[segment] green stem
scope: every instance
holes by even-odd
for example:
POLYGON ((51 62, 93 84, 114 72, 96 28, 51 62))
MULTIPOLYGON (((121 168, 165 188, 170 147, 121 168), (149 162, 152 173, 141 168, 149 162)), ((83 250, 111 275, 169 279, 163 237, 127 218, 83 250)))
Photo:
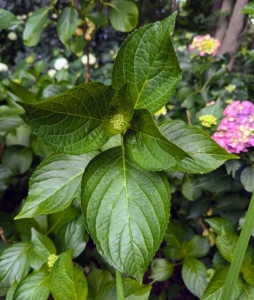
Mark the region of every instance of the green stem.
POLYGON ((234 292, 234 287, 236 286, 236 282, 238 278, 239 274, 249 241, 253 227, 254 227, 254 194, 253 192, 251 199, 247 212, 245 220, 240 236, 234 252, 233 259, 229 269, 228 273, 222 293, 220 300, 231 300, 234 292))
POLYGON ((50 0, 50 2, 52 6, 53 10, 58 17, 59 15, 58 9, 57 11, 54 1, 54 0, 50 0))
POLYGON ((124 294, 122 280, 121 272, 116 269, 116 280, 117 296, 117 300, 124 300, 124 294))

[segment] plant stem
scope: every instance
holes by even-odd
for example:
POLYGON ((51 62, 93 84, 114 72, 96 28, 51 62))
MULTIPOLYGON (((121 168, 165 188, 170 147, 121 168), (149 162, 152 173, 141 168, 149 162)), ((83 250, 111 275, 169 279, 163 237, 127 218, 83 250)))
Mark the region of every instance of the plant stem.
POLYGON ((239 275, 239 274, 246 251, 251 234, 252 230, 254 226, 254 194, 253 192, 251 199, 247 212, 244 224, 238 241, 233 255, 232 263, 231 263, 222 293, 220 300, 231 300, 234 292, 234 287, 236 286, 236 282, 239 275))
POLYGON ((124 294, 122 280, 121 272, 116 269, 116 280, 117 296, 117 300, 124 300, 124 294))
POLYGON ((53 10, 58 17, 59 15, 59 14, 58 10, 57 10, 53 0, 50 0, 50 2, 52 6, 53 10))

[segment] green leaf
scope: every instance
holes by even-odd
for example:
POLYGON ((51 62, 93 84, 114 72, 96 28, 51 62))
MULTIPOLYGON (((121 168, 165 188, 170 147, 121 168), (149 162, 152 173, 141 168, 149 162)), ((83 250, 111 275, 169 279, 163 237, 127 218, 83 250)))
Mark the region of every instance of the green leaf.
POLYGON ((163 122, 159 124, 159 128, 168 140, 175 144, 190 155, 192 159, 188 158, 184 158, 176 167, 171 168, 178 171, 193 173, 199 173, 201 174, 210 172, 215 169, 222 165, 226 160, 233 159, 237 159, 238 157, 234 155, 229 153, 218 145, 215 141, 211 139, 209 135, 202 130, 197 127, 192 125, 188 125, 180 120, 172 121, 168 120, 163 122))
POLYGON ((86 227, 92 237, 100 252, 110 264, 122 272, 139 280, 141 280, 152 258, 160 245, 168 221, 169 211, 170 194, 167 179, 164 173, 153 173, 143 170, 132 164, 125 156, 124 149, 120 147, 116 147, 108 150, 98 155, 90 162, 85 171, 82 181, 82 197, 81 204, 82 210, 85 220, 86 227))
POLYGON ((66 91, 68 89, 64 86, 60 85, 50 84, 45 87, 42 92, 41 100, 46 100, 52 97, 58 96, 60 94, 66 91))
POLYGON ((9 180, 12 175, 12 173, 10 169, 0 164, 0 196, 2 196, 3 192, 7 189, 9 184, 9 180))
MULTIPOLYGON (((225 285, 226 276, 227 276, 229 268, 228 267, 224 267, 224 268, 216 272, 216 273, 207 287, 203 295, 200 300, 221 300, 222 291, 225 285)), ((231 300, 235 300, 242 299, 238 297, 241 294, 242 290, 242 285, 239 279, 238 277, 238 279, 235 286, 234 285, 233 294, 231 300)))
POLYGON ((181 247, 182 244, 184 240, 184 229, 181 224, 180 221, 172 219, 170 219, 168 224, 167 227, 166 232, 163 239, 167 242, 167 244, 173 247, 181 247))
POLYGON ((109 14, 109 18, 113 28, 117 31, 128 32, 136 28, 136 27, 138 23, 138 9, 136 4, 130 1, 118 0, 114 0, 109 3, 103 2, 104 5, 106 5, 110 6, 109 14))
POLYGON ((238 239, 238 237, 236 234, 228 232, 223 227, 219 235, 217 236, 216 241, 216 245, 219 251, 223 258, 227 260, 228 262, 232 262, 233 256, 238 239))
POLYGON ((93 11, 95 12, 90 12, 88 16, 86 17, 90 20, 96 25, 99 26, 103 26, 108 24, 108 20, 106 15, 98 11, 93 11))
POLYGON ((37 102, 37 100, 34 94, 26 88, 23 86, 17 83, 13 82, 10 81, 8 86, 7 88, 15 95, 19 98, 18 100, 25 103, 32 104, 36 104, 37 102))
POLYGON ((83 251, 85 248, 87 240, 87 238, 85 235, 85 231, 84 222, 82 216, 79 216, 63 226, 58 232, 56 235, 55 241, 57 248, 60 253, 72 249, 72 257, 73 259, 80 255, 83 251))
POLYGON ((175 93, 176 86, 181 79, 181 72, 174 49, 170 40, 170 33, 174 28, 176 15, 175 13, 162 21, 147 25, 133 32, 125 41, 122 45, 119 51, 113 68, 112 77, 112 85, 117 91, 128 81, 135 105, 135 109, 140 109, 144 108, 148 110, 152 113, 156 112, 168 102, 175 93))
POLYGON ((53 150, 52 150, 41 140, 37 139, 37 137, 33 135, 32 134, 30 145, 31 149, 35 155, 39 156, 44 158, 49 155, 52 154, 53 150))
POLYGON ((108 115, 108 110, 109 104, 113 96, 114 92, 111 86, 106 86, 98 82, 96 83, 89 83, 80 85, 42 103, 35 105, 21 104, 25 109, 30 123, 36 135, 52 148, 68 154, 81 154, 98 149, 107 142, 108 136, 102 131, 101 127, 102 119, 108 115))
POLYGON ((206 280, 207 275, 206 272, 206 268, 204 264, 200 261, 195 258, 189 257, 184 259, 182 270, 182 277, 185 284, 188 289, 196 296, 200 298, 203 294, 208 284, 206 280))
MULTIPOLYGON (((151 288, 151 285, 147 285, 141 284, 138 282, 129 278, 123 278, 122 280, 123 282, 124 300, 148 300, 151 288)), ((117 300, 116 281, 112 280, 105 285, 100 289, 98 294, 95 300, 117 300)))
POLYGON ((167 280, 172 276, 174 269, 174 264, 165 259, 160 258, 156 258, 152 261, 151 266, 151 273, 149 277, 150 278, 157 281, 162 281, 162 282, 167 280))
POLYGON ((254 265, 250 266, 246 267, 248 268, 243 268, 243 276, 245 280, 249 285, 254 286, 254 265))
POLYGON ((53 242, 50 238, 43 234, 37 231, 33 228, 32 229, 32 235, 31 240, 35 252, 38 257, 46 262, 49 256, 49 255, 54 254, 56 253, 56 249, 53 242))
POLYGON ((217 235, 221 234, 221 231, 223 227, 226 231, 227 231, 231 233, 235 233, 235 226, 229 220, 224 218, 215 217, 213 218, 205 219, 205 221, 209 224, 212 229, 216 234, 217 235))
POLYGON ((0 291, 8 289, 11 284, 16 280, 20 281, 20 280, 24 278, 29 271, 30 267, 28 260, 28 252, 32 244, 27 241, 25 242, 19 242, 12 245, 3 251, 0 256, 0 291))
POLYGON ((205 237, 197 235, 194 235, 190 240, 182 245, 182 252, 183 250, 186 254, 186 256, 191 257, 200 258, 206 256, 209 252, 210 248, 210 244, 209 239, 207 236, 205 237))
POLYGON ((186 175, 182 183, 181 191, 185 198, 191 201, 196 200, 202 195, 202 187, 200 187, 198 182, 197 178, 192 175, 186 175))
POLYGON ((11 27, 19 24, 23 22, 22 21, 18 19, 9 11, 5 10, 1 8, 0 9, 0 30, 5 29, 7 29, 11 27))
POLYGON ((88 289, 88 295, 86 300, 95 300, 97 294, 101 287, 102 289, 105 287, 103 286, 107 284, 107 282, 114 280, 110 272, 106 270, 106 271, 103 272, 103 271, 99 269, 95 269, 91 271, 87 277, 88 289))
POLYGON ((30 265, 34 270, 40 270, 43 265, 45 262, 45 260, 40 258, 39 257, 32 246, 29 250, 28 256, 30 265))
POLYGON ((143 168, 147 170, 154 171, 158 171, 167 169, 170 167, 175 165, 183 159, 189 155, 183 151, 178 147, 169 141, 162 135, 157 126, 153 118, 150 113, 146 110, 137 110, 135 115, 131 123, 131 127, 126 133, 124 137, 124 143, 128 157, 136 164, 143 168))
POLYGON ((227 174, 223 171, 219 170, 214 170, 214 171, 207 174, 199 175, 198 178, 198 182, 200 187, 204 190, 206 190, 212 193, 218 193, 223 191, 227 191, 231 189, 232 183, 233 182, 232 177, 227 174))
POLYGON ((127 83, 121 87, 116 93, 113 98, 110 104, 109 112, 109 116, 104 120, 102 124, 102 128, 109 136, 114 135, 116 135, 126 130, 126 129, 129 125, 128 122, 130 122, 133 116, 134 110, 134 105, 133 101, 129 87, 127 83), (117 117, 121 116, 120 120, 122 119, 121 123, 117 123, 116 120, 114 122, 111 120, 117 117))
POLYGON ((72 300, 82 299, 86 299, 88 290, 86 279, 84 275, 80 269, 74 267, 72 263, 71 256, 71 250, 60 255, 53 267, 51 272, 50 279, 50 287, 54 300, 61 300, 65 299, 72 300))
POLYGON ((13 300, 36 299, 45 300, 47 300, 50 294, 49 277, 50 273, 46 270, 42 270, 34 272, 33 273, 29 275, 19 283, 15 292, 13 300))
POLYGON ((221 103, 218 99, 214 105, 206 106, 199 111, 196 115, 197 119, 199 119, 199 117, 206 115, 211 115, 215 117, 218 125, 220 120, 222 119, 223 115, 223 111, 221 105, 221 103))
POLYGON ((241 13, 244 14, 248 14, 253 15, 254 13, 254 2, 249 2, 251 3, 246 4, 242 10, 241 13))
POLYGON ((78 25, 78 14, 77 10, 73 7, 65 7, 62 11, 58 18, 57 23, 57 33, 59 37, 63 44, 67 44, 66 43, 68 40, 74 33, 78 25))
MULTIPOLYGON (((11 285, 9 289, 8 290, 7 294, 6 295, 6 300, 13 300, 14 294, 18 284, 18 282, 16 279, 11 285)), ((0 294, 1 296, 1 291, 0 294)))
POLYGON ((57 234, 57 233, 61 227, 69 222, 77 216, 79 215, 79 211, 73 206, 75 205, 70 205, 65 209, 59 212, 48 215, 48 230, 47 234, 51 233, 57 234))
POLYGON ((244 300, 250 300, 254 299, 254 287, 249 285, 245 283, 242 284, 243 291, 239 298, 239 299, 244 300))
POLYGON ((16 175, 25 173, 29 168, 31 164, 33 159, 33 155, 31 150, 29 148, 21 146, 9 146, 4 152, 2 159, 2 164, 4 165, 12 171, 13 175, 16 175))
POLYGON ((48 17, 49 9, 48 7, 44 7, 37 10, 30 16, 29 17, 26 23, 25 28, 23 32, 23 37, 24 43, 28 46, 33 46, 37 45, 40 40, 42 33, 48 17))
POLYGON ((13 129, 23 124, 24 124, 24 122, 22 118, 18 116, 14 116, 12 117, 0 117, 0 132, 3 133, 7 133, 13 129))
POLYGON ((80 189, 81 179, 85 168, 89 161, 94 156, 91 154, 86 154, 78 156, 54 153, 45 159, 37 168, 30 179, 29 186, 29 194, 21 211, 14 219, 31 217, 42 214, 54 213, 62 210, 69 206, 72 200, 80 195, 80 189))
POLYGON ((244 188, 249 192, 254 192, 254 170, 253 168, 249 166, 250 167, 246 167, 241 173, 240 179, 242 184, 243 184, 244 188))

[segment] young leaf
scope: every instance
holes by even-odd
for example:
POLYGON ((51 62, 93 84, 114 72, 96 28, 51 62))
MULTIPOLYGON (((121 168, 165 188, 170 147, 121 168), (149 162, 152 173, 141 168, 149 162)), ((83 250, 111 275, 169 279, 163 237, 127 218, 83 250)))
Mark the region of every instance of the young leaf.
POLYGON ((11 27, 19 24, 23 22, 22 21, 18 19, 9 11, 5 10, 1 8, 0 9, 0 30, 5 29, 7 29, 11 27))
POLYGON ((72 258, 75 258, 85 249, 86 243, 85 229, 83 220, 82 216, 80 216, 72 220, 61 228, 56 235, 55 241, 57 248, 60 253, 72 249, 72 258))
POLYGON ((174 269, 174 264, 165 259, 160 258, 156 258, 152 261, 151 266, 151 273, 149 277, 150 278, 157 281, 165 281, 169 279, 173 273, 174 269))
POLYGON ((77 10, 73 7, 65 7, 62 11, 57 21, 57 31, 59 38, 62 42, 63 44, 67 44, 66 43, 71 36, 73 35, 78 25, 78 14, 77 10))
MULTIPOLYGON (((148 300, 151 288, 151 285, 147 285, 141 284, 138 282, 129 278, 124 278, 122 279, 123 283, 124 299, 127 300, 148 300)), ((112 280, 105 285, 101 287, 98 294, 96 298, 96 300, 117 300, 116 281, 112 280)))
POLYGON ((54 300, 73 299, 86 299, 88 290, 86 279, 84 275, 80 269, 76 268, 72 265, 71 254, 71 250, 60 255, 56 261, 51 271, 50 280, 50 287, 54 300))
POLYGON ((177 146, 169 141, 162 135, 157 126, 152 116, 148 111, 143 109, 144 110, 137 110, 131 123, 131 127, 126 133, 124 137, 124 143, 128 157, 136 164, 143 168, 147 170, 154 171, 158 171, 167 169, 172 166, 176 165, 178 161, 179 162, 184 158, 190 156, 177 146))
POLYGON ((82 176, 85 168, 89 161, 93 156, 91 153, 78 156, 54 153, 45 159, 37 168, 30 179, 29 186, 29 194, 22 209, 15 219, 22 218, 30 218, 42 214, 54 213, 62 210, 69 206, 72 200, 76 197, 80 195, 80 185, 82 176))
POLYGON ((169 120, 163 122, 159 124, 159 128, 168 140, 169 140, 188 153, 192 158, 185 158, 174 167, 171 168, 175 170, 192 173, 199 173, 201 174, 210 172, 215 169, 222 165, 226 160, 233 159, 237 159, 238 157, 234 155, 229 153, 218 145, 215 141, 211 139, 209 135, 197 127, 192 125, 188 125, 183 122, 178 120, 174 121, 169 120))
POLYGON ((204 264, 196 258, 189 257, 184 259, 182 270, 182 277, 185 284, 190 291, 196 296, 200 298, 203 294, 208 284, 206 280, 207 275, 206 272, 206 268, 204 264))
POLYGON ((22 174, 26 172, 29 168, 32 162, 33 158, 33 154, 31 150, 29 148, 21 146, 15 145, 17 146, 11 146, 7 148, 4 152, 2 159, 2 164, 11 170, 14 176, 15 175, 22 174))
POLYGON ((50 238, 43 234, 37 231, 33 228, 32 229, 32 235, 31 239, 34 249, 35 252, 38 257, 46 262, 50 254, 54 254, 56 253, 56 249, 53 242, 50 238))
POLYGON ((48 7, 44 7, 35 11, 27 20, 25 28, 23 32, 23 37, 24 43, 28 46, 33 46, 37 45, 41 37, 43 30, 45 24, 48 17, 49 9, 48 7))
POLYGON ((52 148, 64 153, 78 155, 98 149, 107 142, 108 136, 102 131, 101 126, 103 117, 109 115, 108 111, 109 103, 113 97, 114 91, 111 86, 106 86, 101 83, 97 82, 95 83, 89 83, 80 85, 42 103, 35 105, 31 105, 20 103, 25 109, 30 123, 36 135, 52 148))
POLYGON ((16 300, 33 299, 47 300, 50 294, 49 277, 50 273, 46 270, 41 270, 32 273, 22 280, 18 285, 15 291, 14 298, 12 299, 16 300))
POLYGON ((29 271, 30 267, 28 260, 28 252, 32 244, 27 241, 25 242, 20 242, 12 245, 3 251, 0 256, 0 291, 5 290, 16 280, 20 281, 20 280, 24 278, 29 271))
POLYGON ((136 4, 130 1, 118 0, 114 0, 109 3, 105 2, 102 4, 110 6, 109 15, 109 19, 111 23, 113 28, 117 31, 128 32, 136 28, 138 21, 138 9, 136 4))
POLYGON ((124 152, 124 148, 117 147, 108 150, 96 156, 89 164, 85 171, 82 181, 81 207, 85 220, 86 227, 92 237, 100 252, 110 264, 122 272, 139 280, 141 280, 164 235, 168 220, 170 196, 167 179, 164 173, 153 173, 145 171, 132 164, 126 157, 124 152))
MULTIPOLYGON (((217 271, 216 273, 207 287, 203 295, 200 300, 219 300, 217 299, 224 300, 222 299, 221 299, 222 291, 224 287, 227 274, 229 269, 228 267, 224 267, 223 269, 217 271)), ((233 297, 229 300, 235 300, 242 299, 238 297, 242 292, 242 284, 238 277, 238 279, 235 286, 234 285, 233 297)))
POLYGON ((174 28, 176 13, 163 20, 143 27, 133 32, 125 41, 122 45, 119 51, 113 68, 112 77, 112 85, 117 91, 128 81, 136 109, 140 109, 144 108, 148 110, 152 113, 156 112, 169 101, 175 92, 176 86, 181 79, 181 72, 174 49, 170 40, 170 33, 174 28))

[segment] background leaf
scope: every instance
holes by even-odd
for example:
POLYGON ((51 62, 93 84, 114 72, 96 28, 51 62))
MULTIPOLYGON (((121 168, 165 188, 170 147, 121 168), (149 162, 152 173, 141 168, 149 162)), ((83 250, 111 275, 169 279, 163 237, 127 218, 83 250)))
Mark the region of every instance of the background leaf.
POLYGON ((35 252, 38 257, 46 262, 49 256, 49 255, 54 254, 56 253, 56 249, 52 240, 48 237, 32 228, 32 235, 31 239, 33 246, 35 252))
POLYGON ((55 237, 55 241, 57 248, 60 253, 72 249, 72 258, 76 258, 85 248, 87 240, 87 238, 85 235, 85 229, 83 220, 82 216, 79 216, 63 226, 58 232, 55 237))
POLYGON ((82 176, 85 168, 89 161, 93 156, 91 153, 78 156, 54 153, 45 159, 37 168, 30 179, 29 186, 29 194, 21 211, 16 218, 32 217, 37 215, 57 212, 62 210, 69 206, 72 200, 80 195, 80 185, 82 176))
POLYGON ((7 29, 15 25, 22 23, 22 21, 18 19, 9 11, 5 10, 1 8, 0 9, 0 30, 5 29, 7 29))
POLYGON ((48 7, 44 7, 37 10, 30 16, 29 17, 26 23, 25 28, 23 32, 23 37, 24 43, 28 46, 33 46, 37 45, 40 40, 46 21, 47 20, 49 11, 48 7))
POLYGON ((215 141, 211 139, 209 135, 197 127, 192 125, 188 125, 182 121, 172 121, 168 120, 170 121, 165 121, 159 124, 159 128, 168 140, 175 144, 183 150, 187 152, 193 159, 188 158, 184 158, 177 166, 172 168, 179 171, 193 173, 199 173, 201 174, 210 172, 218 167, 223 164, 226 160, 231 159, 236 159, 237 156, 230 154, 225 150, 218 145, 215 141))
POLYGON ((107 142, 108 136, 102 131, 101 126, 103 117, 108 115, 108 110, 109 104, 113 96, 114 92, 111 86, 105 86, 101 82, 83 84, 68 90, 61 94, 42 103, 35 105, 31 105, 20 103, 25 109, 30 123, 36 135, 52 148, 64 153, 73 154, 81 154, 98 149, 107 142))
POLYGON ((104 5, 108 5, 110 6, 109 15, 109 19, 111 23, 113 28, 117 31, 128 32, 132 30, 137 26, 138 22, 138 9, 136 4, 130 1, 118 0, 114 0, 109 3, 103 3, 104 5))
POLYGON ((29 275, 19 283, 16 289, 13 300, 35 299, 46 300, 47 300, 50 294, 49 277, 49 272, 46 270, 40 270, 29 275))
POLYGON ((147 172, 130 163, 120 146, 108 150, 95 157, 89 164, 84 174, 82 181, 82 196, 81 205, 87 230, 89 231, 100 252, 110 264, 122 272, 139 280, 141 280, 153 256, 158 248, 164 234, 168 220, 170 196, 167 179, 163 173, 153 173, 147 172))
POLYGON ((188 157, 188 154, 183 151, 178 147, 169 141, 162 135, 157 126, 153 118, 150 113, 146 110, 137 110, 131 123, 131 128, 127 130, 127 131, 124 137, 124 143, 128 157, 136 164, 145 169, 153 171, 158 171, 167 169, 172 166, 175 165, 185 157, 188 157))
POLYGON ((71 250, 60 255, 53 267, 51 271, 50 280, 50 285, 52 294, 55 300, 60 300, 67 299, 71 300, 82 299, 86 299, 87 294, 88 290, 86 279, 84 275, 80 269, 76 268, 72 265, 71 254, 71 250))
POLYGON ((190 291, 195 295, 200 298, 203 294, 203 293, 206 288, 208 283, 207 284, 206 277, 207 277, 205 265, 200 261, 195 258, 191 257, 189 257, 184 259, 182 270, 182 277, 185 284, 190 291))
POLYGON ((65 7, 62 11, 58 18, 57 23, 57 31, 59 38, 62 42, 65 45, 68 40, 74 33, 78 25, 78 14, 77 10, 73 7, 65 7))
POLYGON ((248 166, 241 172, 241 176, 240 178, 241 182, 246 190, 249 192, 254 192, 254 169, 252 167, 248 166))
POLYGON ((152 113, 156 112, 169 101, 175 92, 176 85, 181 80, 181 72, 174 49, 171 43, 169 35, 174 28, 176 14, 175 13, 162 21, 147 25, 133 32, 125 41, 122 45, 119 51, 113 68, 112 77, 112 86, 117 90, 127 82, 129 83, 133 99, 135 103, 135 108, 138 109, 144 108, 148 110, 152 113))
POLYGON ((167 260, 162 258, 156 258, 152 261, 151 266, 151 273, 149 277, 150 278, 157 281, 162 281, 162 282, 167 280, 172 276, 174 269, 174 267, 175 265, 167 260))

